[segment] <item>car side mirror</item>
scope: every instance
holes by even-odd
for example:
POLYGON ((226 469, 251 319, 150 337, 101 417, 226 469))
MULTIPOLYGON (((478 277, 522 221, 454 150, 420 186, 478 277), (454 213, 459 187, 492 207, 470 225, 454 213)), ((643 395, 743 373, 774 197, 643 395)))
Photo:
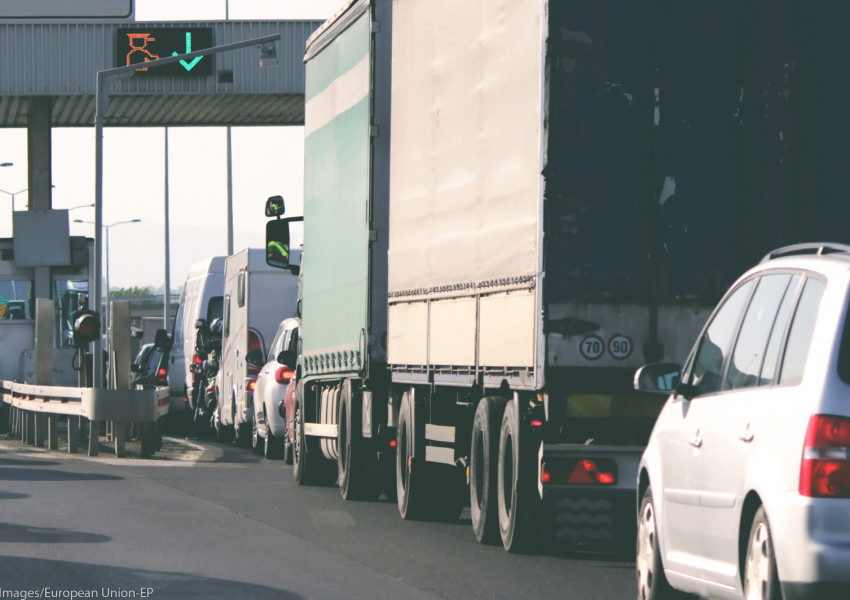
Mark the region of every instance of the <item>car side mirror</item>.
POLYGON ((634 388, 639 391, 662 394, 668 395, 675 392, 680 388, 682 371, 681 366, 675 363, 653 363, 640 368, 635 374, 634 379, 634 388))
POLYGON ((290 367, 295 367, 297 356, 295 351, 285 350, 280 352, 276 358, 277 362, 290 367))
POLYGON ((264 360, 263 353, 258 350, 251 350, 245 355, 245 359, 247 363, 257 366, 261 366, 264 364, 264 360))

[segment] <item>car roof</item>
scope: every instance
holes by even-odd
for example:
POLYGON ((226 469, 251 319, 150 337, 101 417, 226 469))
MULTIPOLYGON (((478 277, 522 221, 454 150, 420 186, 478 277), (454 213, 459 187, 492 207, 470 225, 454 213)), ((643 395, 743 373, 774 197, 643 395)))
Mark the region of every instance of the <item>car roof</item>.
POLYGON ((800 269, 818 272, 828 276, 832 274, 839 274, 850 270, 850 245, 826 243, 807 243, 787 246, 774 250, 763 257, 759 264, 748 271, 747 275, 765 270, 781 268, 800 269))

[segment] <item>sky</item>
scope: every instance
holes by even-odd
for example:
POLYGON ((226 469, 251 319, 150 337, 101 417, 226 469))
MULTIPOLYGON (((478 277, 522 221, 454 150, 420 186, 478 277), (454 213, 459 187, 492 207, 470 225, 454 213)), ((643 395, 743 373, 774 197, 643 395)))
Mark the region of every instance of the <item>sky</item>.
MULTIPOLYGON (((104 128, 104 167, 103 222, 106 226, 124 220, 141 219, 139 223, 118 224, 109 229, 109 268, 110 288, 146 287, 161 288, 165 282, 164 183, 165 130, 161 128, 104 128), (116 149, 130 147, 145 160, 128 163, 116 149)), ((191 264, 206 257, 226 254, 227 198, 226 161, 226 128, 222 127, 168 128, 170 244, 170 281, 172 291, 181 287, 191 264)), ((302 215, 303 197, 303 127, 240 127, 232 129, 233 153, 234 251, 263 245, 266 218, 262 215, 266 197, 279 194, 285 198, 288 215, 302 215)), ((346 0, 145 0, 135 0, 136 21, 224 20, 227 12, 232 20, 314 19, 323 20, 333 14, 346 0)), ((94 128, 53 128, 52 141, 52 208, 70 208, 70 234, 94 237, 94 225, 73 223, 75 219, 94 221, 94 209, 85 205, 94 203, 95 177, 94 128)), ((0 238, 11 235, 10 206, 14 193, 14 210, 26 210, 27 203, 27 138, 25 129, 0 129, 0 163, 11 162, 13 166, 0 168, 0 238)))

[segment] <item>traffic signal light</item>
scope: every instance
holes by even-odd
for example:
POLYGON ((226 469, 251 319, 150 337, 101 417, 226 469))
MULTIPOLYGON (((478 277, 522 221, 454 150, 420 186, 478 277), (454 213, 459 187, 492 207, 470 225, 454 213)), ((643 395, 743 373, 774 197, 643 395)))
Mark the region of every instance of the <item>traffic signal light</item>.
POLYGON ((76 311, 72 316, 74 322, 73 327, 73 337, 75 346, 81 346, 94 341, 100 334, 100 327, 99 318, 96 312, 85 309, 76 311))

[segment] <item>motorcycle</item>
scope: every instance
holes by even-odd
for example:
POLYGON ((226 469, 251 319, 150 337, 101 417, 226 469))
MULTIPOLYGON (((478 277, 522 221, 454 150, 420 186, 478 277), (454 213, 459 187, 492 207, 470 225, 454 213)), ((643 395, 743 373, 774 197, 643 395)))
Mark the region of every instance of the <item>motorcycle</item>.
POLYGON ((213 420, 217 404, 216 377, 220 368, 221 339, 221 328, 220 319, 216 319, 208 328, 202 324, 198 326, 195 347, 196 353, 202 361, 191 365, 190 371, 198 376, 194 389, 192 425, 196 430, 200 428, 205 433, 213 429, 213 420), (201 427, 203 423, 207 423, 207 427, 201 427))

